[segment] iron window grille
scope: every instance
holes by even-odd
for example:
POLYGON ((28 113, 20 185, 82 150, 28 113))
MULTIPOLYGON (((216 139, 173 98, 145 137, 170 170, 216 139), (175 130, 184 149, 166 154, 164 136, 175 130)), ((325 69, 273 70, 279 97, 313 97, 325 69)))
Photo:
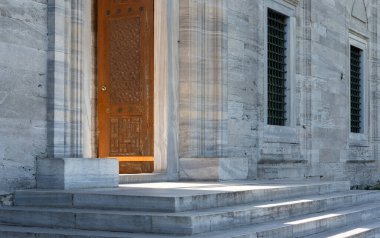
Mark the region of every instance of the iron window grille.
POLYGON ((286 115, 286 50, 286 28, 287 16, 272 10, 268 9, 268 21, 267 25, 268 29, 267 52, 268 88, 268 110, 267 123, 270 125, 275 125, 284 126, 287 120, 286 115))
POLYGON ((361 84, 361 62, 362 50, 356 47, 352 46, 350 48, 350 87, 351 109, 351 133, 361 133, 362 108, 361 104, 362 99, 361 84))

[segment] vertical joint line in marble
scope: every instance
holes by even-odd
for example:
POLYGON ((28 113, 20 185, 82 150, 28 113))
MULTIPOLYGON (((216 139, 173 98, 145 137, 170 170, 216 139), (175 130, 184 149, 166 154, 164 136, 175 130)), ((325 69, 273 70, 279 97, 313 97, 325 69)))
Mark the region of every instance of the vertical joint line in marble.
POLYGON ((206 59, 206 39, 207 35, 206 28, 206 0, 202 0, 202 7, 201 24, 202 28, 201 39, 201 47, 202 51, 201 52, 202 56, 201 65, 201 108, 202 106, 201 115, 201 139, 200 154, 201 156, 205 156, 206 152, 205 140, 206 120, 206 97, 205 99, 206 91, 206 77, 205 73, 206 73, 205 69, 206 59))

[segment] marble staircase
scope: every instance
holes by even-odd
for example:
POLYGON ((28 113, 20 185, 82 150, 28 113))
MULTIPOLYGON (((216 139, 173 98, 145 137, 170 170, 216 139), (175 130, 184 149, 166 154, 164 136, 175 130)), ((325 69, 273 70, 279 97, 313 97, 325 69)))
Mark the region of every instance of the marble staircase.
POLYGON ((214 182, 173 182, 120 185, 119 188, 102 189, 34 190, 16 191, 15 196, 15 206, 0 207, 0 238, 21 238, 69 237, 78 238, 149 237, 155 238, 164 237, 237 237, 241 238, 262 237, 380 237, 380 191, 351 191, 349 182, 343 181, 330 182, 312 181, 273 181, 239 181, 218 183, 214 182))

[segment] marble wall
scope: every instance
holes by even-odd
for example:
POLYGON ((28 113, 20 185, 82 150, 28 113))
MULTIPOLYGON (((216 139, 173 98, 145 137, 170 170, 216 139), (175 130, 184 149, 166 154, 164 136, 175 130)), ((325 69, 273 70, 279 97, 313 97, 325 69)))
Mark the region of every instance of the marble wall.
POLYGON ((29 188, 35 186, 35 159, 46 156, 46 132, 47 70, 47 53, 48 49, 47 26, 47 0, 1 0, 0 5, 0 190, 8 190, 16 188, 29 188))
MULTIPOLYGON (((378 19, 379 3, 375 0, 186 0, 156 2, 156 47, 156 109, 155 139, 157 163, 156 169, 164 180, 174 180, 181 176, 181 159, 194 171, 204 165, 216 170, 214 178, 295 178, 350 179, 354 184, 367 183, 380 179, 379 146, 379 107, 378 36, 379 28, 378 19), (290 36, 289 75, 289 120, 286 127, 267 126, 266 119, 266 14, 268 7, 285 12, 289 17, 290 36), (349 45, 356 42, 364 45, 365 58, 364 115, 363 133, 356 135, 350 133, 349 74, 349 45)), ((96 156, 96 82, 94 45, 95 27, 93 2, 77 0, 3 0, 0 4, 0 150, 0 190, 34 187, 35 183, 35 159, 42 157, 85 157, 96 156)), ((144 182, 152 179, 144 176, 144 182)), ((140 181, 128 177, 128 181, 140 181)), ((202 176, 208 175, 203 168, 202 176)))
POLYGON ((344 179, 348 178, 355 184, 372 182, 379 179, 378 171, 379 161, 376 136, 378 129, 378 117, 377 102, 378 78, 377 65, 373 63, 378 61, 378 55, 379 46, 377 42, 378 35, 377 12, 379 8, 377 1, 354 0, 356 1, 335 1, 327 3, 328 9, 324 6, 311 2, 311 51, 310 88, 311 92, 310 101, 311 144, 309 161, 312 166, 310 174, 330 179, 344 179), (362 95, 364 99, 362 107, 363 120, 362 133, 358 134, 350 133, 350 99, 349 95, 350 85, 350 67, 349 63, 350 47, 356 40, 364 43, 363 55, 363 90, 362 95))
POLYGON ((180 158, 244 158, 248 159, 249 178, 296 178, 349 179, 355 184, 372 182, 379 179, 378 146, 378 105, 377 101, 378 75, 377 65, 378 57, 378 2, 371 0, 349 0, 319 1, 303 0, 299 1, 281 0, 241 1, 229 0, 220 1, 188 0, 180 3, 180 100, 179 104, 180 132, 180 158), (291 88, 288 93, 290 115, 286 127, 267 126, 266 120, 266 12, 268 7, 286 13, 289 17, 290 48, 288 78, 291 88), (365 44, 365 70, 363 89, 363 132, 358 135, 350 133, 349 60, 349 46, 358 39, 365 44))

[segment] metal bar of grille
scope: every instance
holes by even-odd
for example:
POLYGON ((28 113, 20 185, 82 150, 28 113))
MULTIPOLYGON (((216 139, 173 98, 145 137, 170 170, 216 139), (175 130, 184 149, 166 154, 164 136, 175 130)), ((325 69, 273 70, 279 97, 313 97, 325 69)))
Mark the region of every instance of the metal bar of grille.
POLYGON ((286 121, 286 57, 286 16, 275 11, 268 9, 268 61, 268 125, 275 125, 284 126, 286 121))
POLYGON ((361 60, 362 50, 351 45, 350 50, 350 87, 351 109, 351 132, 356 133, 360 133, 361 131, 361 104, 361 60))

